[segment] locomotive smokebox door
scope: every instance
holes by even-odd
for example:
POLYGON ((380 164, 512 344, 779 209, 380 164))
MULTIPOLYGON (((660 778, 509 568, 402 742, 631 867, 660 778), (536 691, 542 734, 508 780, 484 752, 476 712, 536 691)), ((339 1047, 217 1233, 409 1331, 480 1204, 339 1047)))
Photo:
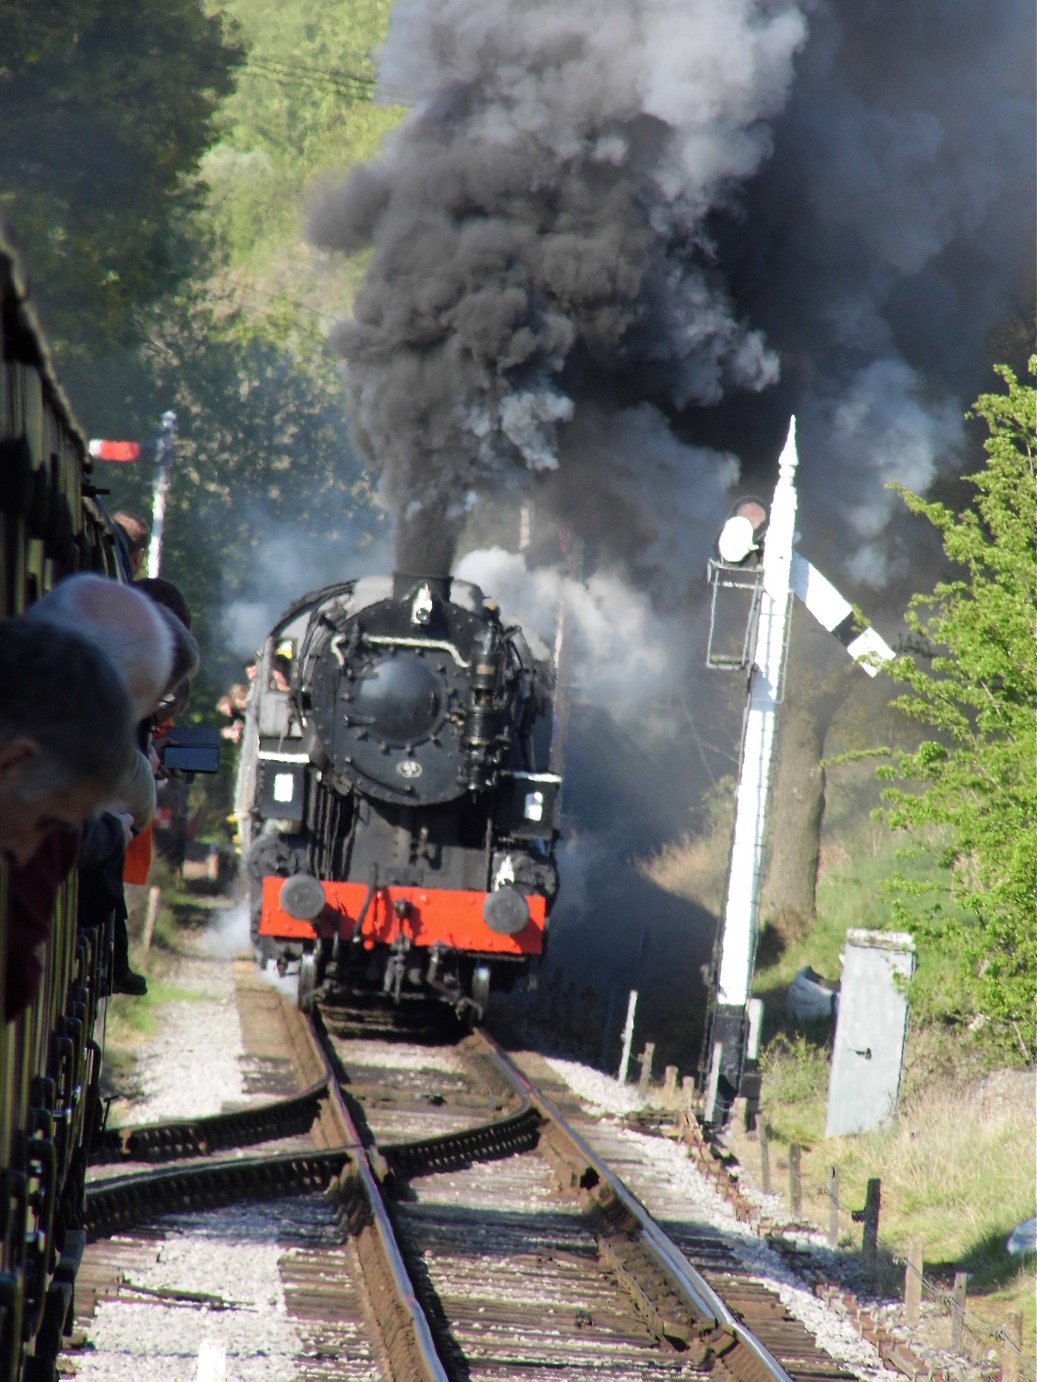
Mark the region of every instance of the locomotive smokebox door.
POLYGON ((499 833, 515 839, 535 839, 552 840, 557 826, 556 818, 561 778, 555 774, 517 772, 512 775, 502 774, 495 825, 499 833))
POLYGON ((260 809, 265 818, 301 823, 305 818, 305 788, 306 778, 304 765, 267 759, 260 762, 261 778, 260 809))

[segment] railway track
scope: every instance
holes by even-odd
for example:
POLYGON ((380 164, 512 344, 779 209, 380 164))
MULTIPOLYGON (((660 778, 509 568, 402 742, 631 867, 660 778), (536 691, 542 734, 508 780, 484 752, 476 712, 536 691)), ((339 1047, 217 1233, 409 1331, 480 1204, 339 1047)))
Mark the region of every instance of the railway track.
POLYGON ((777 1379, 830 1382, 849 1377, 784 1310, 775 1294, 748 1277, 724 1246, 664 1203, 664 1186, 637 1179, 620 1143, 609 1139, 535 1056, 518 1065, 483 1031, 457 1042, 386 1040, 346 1011, 324 1006, 307 1028, 303 1015, 285 1009, 301 1089, 292 1096, 217 1117, 112 1131, 103 1142, 106 1175, 87 1190, 88 1280, 100 1281, 134 1250, 134 1232, 162 1232, 156 1216, 173 1211, 195 1215, 246 1202, 269 1204, 282 1227, 302 1226, 281 1270, 289 1309, 302 1327, 309 1362, 291 1375, 302 1377, 519 1378, 596 1375, 634 1379, 709 1376, 741 1382, 777 1379), (642 1206, 655 1196, 664 1209, 653 1218, 642 1206), (291 1151, 277 1151, 281 1134, 293 1142, 291 1151), (131 1158, 137 1170, 109 1174, 131 1158))

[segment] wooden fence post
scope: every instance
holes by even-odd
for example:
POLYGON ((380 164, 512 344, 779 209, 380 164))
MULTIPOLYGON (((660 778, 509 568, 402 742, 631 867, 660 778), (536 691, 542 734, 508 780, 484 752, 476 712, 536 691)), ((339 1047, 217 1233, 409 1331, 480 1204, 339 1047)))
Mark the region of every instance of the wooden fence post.
POLYGON ((768 1130, 766 1118, 761 1114, 758 1123, 758 1132, 761 1168, 761 1187, 764 1193, 771 1193, 771 1167, 770 1163, 768 1130))
POLYGON ((904 1298, 905 1321, 913 1324, 919 1322, 922 1294, 923 1262, 922 1239, 914 1238, 910 1240, 905 1267, 904 1298))
POLYGON ((960 1351, 962 1343, 968 1276, 962 1272, 956 1272, 951 1295, 951 1306, 952 1310, 950 1340, 950 1346, 953 1351, 960 1351))
POLYGON ((801 1155, 801 1148, 799 1142, 790 1142, 789 1149, 790 1202, 793 1214, 798 1216, 801 1212, 802 1194, 801 1155))
POLYGON ((158 885, 152 885, 149 890, 145 920, 141 944, 142 955, 146 956, 149 952, 158 915, 160 898, 160 889, 158 885))
POLYGON ((663 1103, 666 1108, 671 1109, 677 1107, 677 1085, 679 1071, 677 1065, 669 1065, 665 1067, 663 1093, 663 1103))
POLYGON ((1008 1314, 1005 1328, 1003 1332, 1003 1342, 1001 1350, 1001 1372, 1002 1382, 1020 1382, 1021 1373, 1020 1362, 1022 1355, 1023 1327, 1022 1311, 1013 1311, 1008 1314))
POLYGON ((640 1058, 640 1073, 638 1085, 639 1092, 642 1096, 647 1094, 650 1086, 652 1074, 652 1065, 654 1057, 655 1042, 647 1042, 640 1058))
POLYGON ((618 1079, 621 1084, 627 1083, 629 1072, 629 1064, 633 1038, 635 1017, 638 995, 637 990, 631 990, 629 994, 627 1013, 622 1036, 622 1047, 618 1079))
POLYGON ((861 1250, 862 1266, 867 1273, 874 1273, 877 1264, 878 1235, 881 1199, 881 1182, 879 1178, 873 1178, 868 1180, 863 1219, 862 1248, 861 1250))
POLYGON ((827 1239, 830 1246, 834 1248, 838 1246, 839 1230, 839 1167, 830 1165, 827 1176, 827 1191, 829 1200, 828 1211, 828 1232, 827 1239))

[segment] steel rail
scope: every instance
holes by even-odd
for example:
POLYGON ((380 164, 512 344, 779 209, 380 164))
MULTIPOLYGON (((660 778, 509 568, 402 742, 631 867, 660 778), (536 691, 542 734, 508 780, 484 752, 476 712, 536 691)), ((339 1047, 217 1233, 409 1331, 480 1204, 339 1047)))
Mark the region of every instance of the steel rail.
POLYGON ((542 1119, 537 1110, 528 1105, 502 1118, 456 1132, 421 1140, 387 1144, 378 1149, 388 1167, 395 1175, 402 1177, 455 1170, 477 1161, 486 1161, 536 1148, 542 1119))
POLYGON ((505 1078, 534 1105, 540 1109, 543 1117, 564 1132, 597 1178, 597 1184, 604 1186, 635 1222, 643 1248, 681 1295, 689 1309, 704 1325, 723 1328, 750 1351, 766 1376, 776 1382, 792 1382, 791 1377, 767 1347, 743 1324, 737 1319, 716 1291, 684 1256, 638 1200, 569 1124, 557 1106, 521 1072, 489 1033, 479 1027, 474 1033, 486 1046, 505 1078))
MULTIPOLYGON (((340 1144, 321 1151, 229 1159, 114 1177, 88 1186, 83 1219, 91 1240, 134 1226, 157 1214, 197 1211, 244 1200, 325 1191, 336 1181, 336 1195, 366 1271, 378 1287, 367 1292, 392 1377, 401 1382, 449 1382, 452 1375, 443 1363, 430 1326, 407 1269, 379 1183, 377 1148, 366 1148, 342 1097, 319 1014, 313 1014, 306 1028, 324 1071, 322 1078, 300 1094, 251 1111, 260 1115, 253 1125, 269 1127, 293 1107, 296 1116, 320 1105, 326 1129, 330 1122, 340 1144)), ((218 1137, 243 1136, 249 1122, 232 1115, 177 1123, 118 1130, 109 1145, 127 1147, 132 1137, 143 1135, 133 1149, 136 1154, 147 1147, 150 1135, 173 1135, 206 1153, 218 1137)))
POLYGON ((328 1036, 319 1009, 309 1015, 309 1028, 323 1064, 328 1082, 328 1105, 332 1114, 357 1152, 349 1183, 341 1186, 344 1202, 349 1190, 359 1185, 366 1203, 365 1217, 373 1229, 382 1262, 390 1277, 404 1318, 382 1337, 394 1375, 401 1382, 449 1382, 453 1374, 445 1367, 427 1317, 396 1239, 396 1233, 384 1198, 376 1163, 377 1152, 365 1148, 341 1091, 334 1065, 328 1036))
POLYGON ((386 1196, 394 1179, 443 1172, 531 1149, 541 1143, 568 1168, 571 1186, 590 1199, 590 1212, 605 1220, 598 1236, 617 1273, 663 1333, 679 1346, 689 1343, 689 1327, 679 1319, 682 1309, 693 1322, 694 1337, 725 1374, 754 1382, 791 1382, 790 1376, 766 1346, 743 1324, 555 1105, 511 1060, 490 1034, 479 1027, 471 1034, 491 1068, 518 1105, 503 1117, 450 1134, 380 1147, 365 1145, 340 1088, 333 1049, 319 1009, 310 1015, 306 1031, 323 1069, 323 1076, 297 1095, 227 1115, 109 1130, 102 1147, 109 1159, 159 1160, 174 1156, 210 1156, 215 1149, 271 1139, 279 1130, 306 1131, 320 1115, 334 1145, 324 1151, 229 1159, 95 1182, 87 1188, 85 1222, 91 1239, 120 1230, 158 1213, 182 1212, 244 1200, 325 1190, 337 1180, 336 1194, 367 1274, 378 1289, 368 1292, 374 1314, 387 1298, 395 1300, 396 1318, 378 1325, 393 1377, 437 1382, 451 1377, 400 1247, 386 1196), (659 1305, 658 1283, 678 1306, 659 1305), (735 1356, 743 1347, 751 1357, 740 1365, 735 1356), (635 1243, 642 1265, 626 1251, 635 1243))
POLYGON ((187 1166, 112 1178, 87 1185, 84 1221, 90 1241, 133 1226, 158 1213, 188 1212, 245 1200, 323 1191, 340 1174, 357 1152, 357 1147, 342 1146, 332 1149, 303 1153, 290 1153, 254 1158, 225 1159, 200 1166, 187 1166))

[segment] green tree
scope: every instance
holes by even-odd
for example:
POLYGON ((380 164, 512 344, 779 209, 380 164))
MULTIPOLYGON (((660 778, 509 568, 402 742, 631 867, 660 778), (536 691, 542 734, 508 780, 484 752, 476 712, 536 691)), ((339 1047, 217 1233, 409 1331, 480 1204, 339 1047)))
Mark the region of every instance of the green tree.
MULTIPOLYGON (((1037 646, 1035 639, 1035 535, 1037 531, 1037 474, 1035 470, 1036 388, 1020 383, 1008 366, 997 367, 1007 392, 980 396, 973 412, 988 428, 986 468, 966 478, 976 490, 973 506, 958 514, 897 487, 909 508, 939 529, 946 555, 963 573, 912 599, 907 620, 923 651, 897 659, 892 673, 908 687, 894 704, 933 733, 913 750, 899 753, 879 775, 907 781, 884 791, 886 819, 894 829, 920 830, 936 826, 945 844, 938 858, 946 886, 942 900, 921 883, 895 879, 898 916, 960 963, 958 1018, 984 1033, 989 1044, 1033 1058, 1036 1046, 1034 1022, 1037 970, 1037 646)), ((1029 367, 1037 375, 1037 356, 1029 367)))
MULTIPOLYGON (((349 446, 341 383, 329 359, 322 375, 302 368, 293 356, 264 341, 237 333, 226 309, 185 300, 168 301, 153 320, 142 362, 128 361, 122 380, 127 390, 121 428, 105 428, 105 435, 147 437, 155 432, 159 413, 168 407, 177 413, 178 431, 162 549, 162 572, 181 587, 194 610, 203 652, 203 672, 192 708, 203 716, 282 609, 307 590, 361 573, 372 560, 366 553, 385 518, 373 504, 369 477, 349 446)), ((155 472, 148 466, 102 465, 100 483, 111 491, 110 503, 150 516, 155 472)))
POLYGON ((231 296, 237 305, 236 328, 287 348, 306 359, 313 359, 313 342, 298 320, 325 320, 325 330, 348 310, 359 272, 355 263, 342 264, 304 242, 303 227, 308 190, 314 180, 372 156, 384 135, 400 120, 401 108, 374 102, 375 72, 372 54, 384 37, 390 0, 284 0, 216 0, 220 11, 241 37, 247 49, 233 93, 220 105, 219 138, 201 164, 208 195, 195 227, 211 239, 210 290, 220 297, 231 296))
POLYGON ((0 12, 0 216, 23 255, 62 373, 134 336, 136 310, 158 299, 187 267, 181 258, 185 216, 199 198, 191 177, 211 137, 211 118, 220 99, 230 91, 238 50, 225 42, 219 19, 205 16, 197 0, 70 0, 57 7, 30 0, 5 0, 0 12))

